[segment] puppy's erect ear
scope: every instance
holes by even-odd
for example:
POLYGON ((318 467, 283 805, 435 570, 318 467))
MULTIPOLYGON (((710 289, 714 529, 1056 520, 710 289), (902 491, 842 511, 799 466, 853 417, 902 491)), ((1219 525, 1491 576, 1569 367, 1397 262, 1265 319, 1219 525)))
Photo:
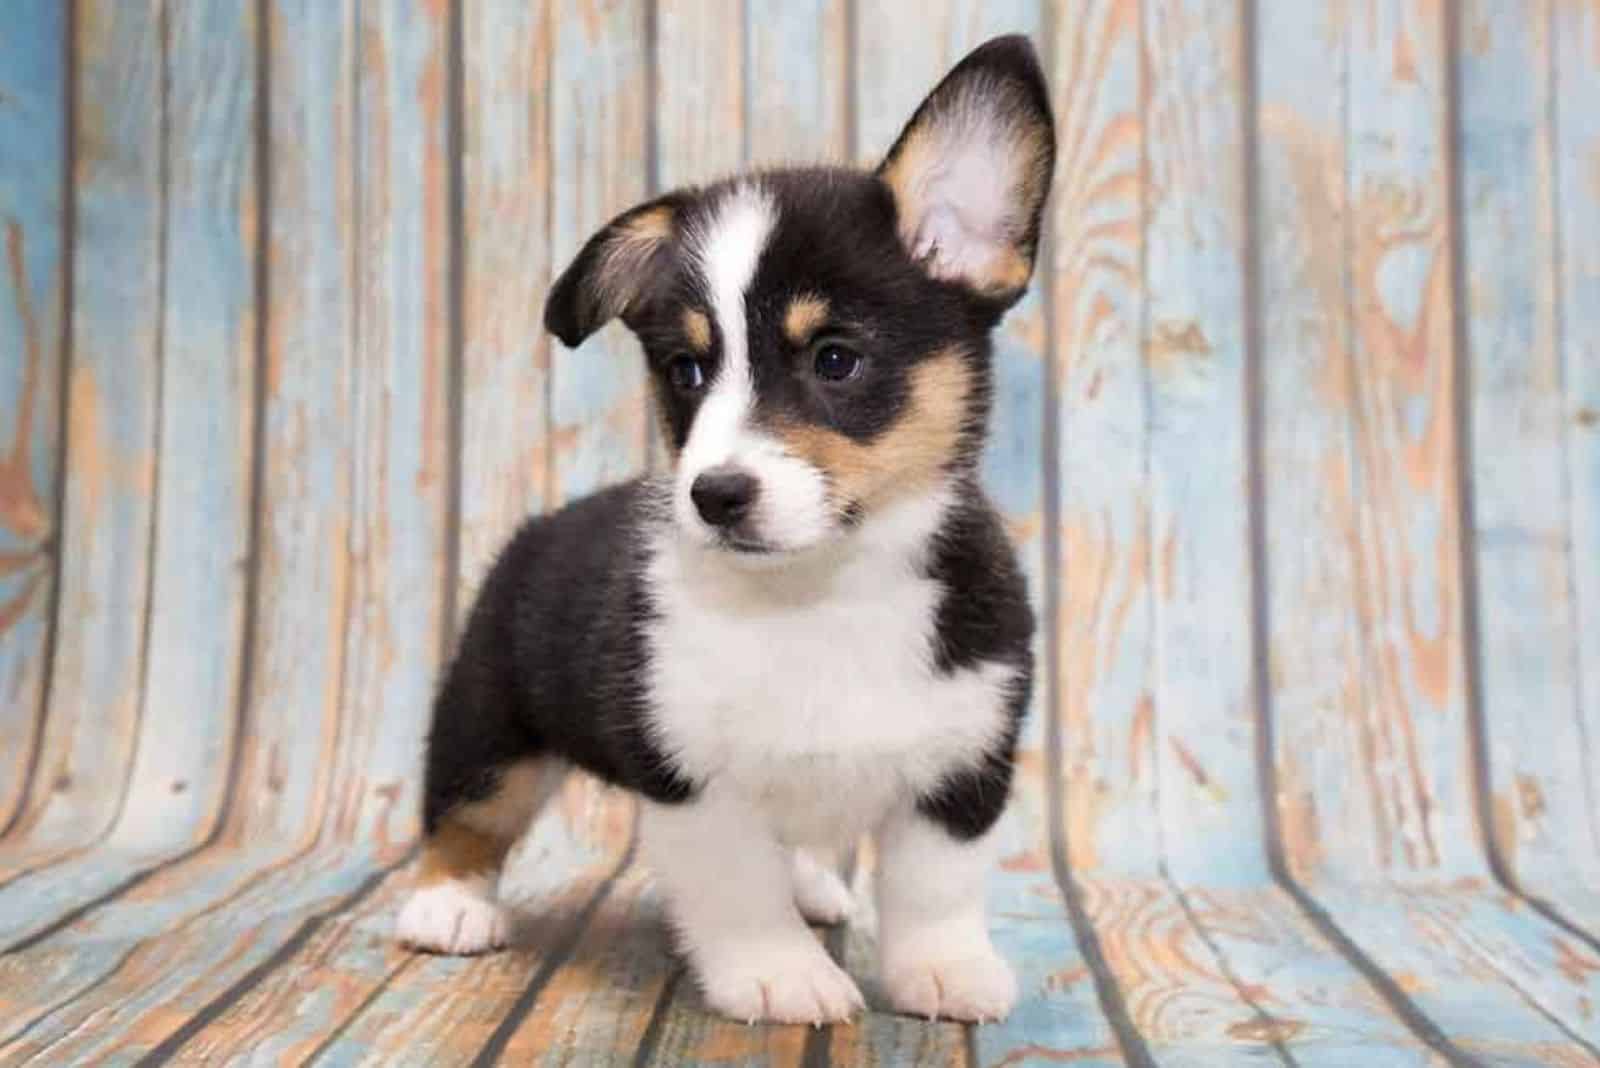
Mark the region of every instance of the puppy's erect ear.
POLYGON ((1031 43, 1024 36, 1006 36, 989 41, 965 57, 923 101, 877 171, 891 189, 897 206, 899 235, 907 248, 934 277, 962 283, 982 295, 1010 304, 1022 294, 1033 270, 1042 213, 1054 166, 1054 133, 1048 90, 1031 43))
POLYGON ((590 238, 549 292, 544 313, 545 327, 569 347, 574 347, 614 317, 627 316, 655 284, 664 278, 676 234, 681 197, 671 195, 645 203, 621 214, 590 238))

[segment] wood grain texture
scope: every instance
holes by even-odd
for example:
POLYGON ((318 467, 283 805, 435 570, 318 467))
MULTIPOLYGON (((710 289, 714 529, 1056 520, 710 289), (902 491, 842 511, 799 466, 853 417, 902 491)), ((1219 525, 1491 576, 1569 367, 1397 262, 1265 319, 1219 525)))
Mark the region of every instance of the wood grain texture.
POLYGON ((1058 126, 1058 160, 1052 205, 1053 309, 1052 355, 1057 397, 1059 498, 1057 651, 1065 846, 1073 869, 1133 878, 1155 876, 1159 862, 1157 786, 1150 648, 1152 606, 1146 391, 1143 357, 1144 74, 1139 4, 1106 0, 1056 20, 1051 74, 1058 126))
POLYGON ((651 88, 658 187, 663 191, 687 184, 708 182, 735 173, 743 166, 748 128, 745 119, 747 82, 744 70, 746 23, 730 16, 738 10, 716 0, 660 0, 655 5, 656 32, 655 83, 651 88))
MULTIPOLYGON (((1576 630, 1580 725, 1590 753, 1587 785, 1591 815, 1600 803, 1600 771, 1593 761, 1600 734, 1600 243, 1583 237, 1600 233, 1600 113, 1588 103, 1600 97, 1600 2, 1554 3, 1551 36, 1555 69, 1556 225, 1561 238, 1556 282, 1561 308, 1559 335, 1564 403, 1558 416, 1568 424, 1566 455, 1575 625, 1576 630)), ((1579 912, 1591 933, 1600 928, 1600 904, 1592 881, 1587 884, 1588 907, 1579 912)), ((1579 898, 1581 888, 1568 888, 1559 894, 1564 903, 1579 898)), ((1549 885, 1540 883, 1538 892, 1555 894, 1549 885)))
MULTIPOLYGON (((1351 246, 1348 263, 1354 372, 1349 385, 1359 509, 1354 545, 1360 568, 1353 591, 1363 624, 1360 666, 1366 722, 1357 727, 1359 762, 1346 767, 1341 788, 1369 794, 1354 810, 1337 795, 1317 801, 1331 815, 1321 830, 1319 853, 1328 864, 1426 878, 1478 870, 1483 862, 1473 819, 1464 682, 1455 410, 1457 384, 1452 356, 1452 294, 1446 164, 1444 18, 1439 5, 1393 1, 1359 9, 1349 28, 1349 127, 1347 161, 1351 246)), ((1337 536, 1336 531, 1273 528, 1268 542, 1337 536)))
POLYGON ((51 704, 26 810, 14 832, 24 834, 35 857, 89 843, 109 828, 120 807, 138 724, 143 677, 151 523, 156 470, 162 303, 161 226, 164 194, 161 187, 162 43, 158 13, 144 6, 86 2, 77 12, 76 221, 78 242, 97 254, 77 257, 73 280, 73 351, 70 382, 59 613, 72 624, 61 628, 52 669, 51 704))
POLYGON ((1229 0, 1145 4, 1143 15, 1149 70, 1146 120, 1147 190, 1144 275, 1148 293, 1144 347, 1148 380, 1150 544, 1155 590, 1152 605, 1152 685, 1163 851, 1168 868, 1178 879, 1242 885, 1264 878, 1262 815, 1254 760, 1255 708, 1250 684, 1248 510, 1245 493, 1243 204, 1240 5, 1229 0))
POLYGON ((745 43, 744 56, 748 162, 754 165, 847 161, 849 151, 848 141, 851 103, 848 91, 849 9, 845 0, 750 0, 745 5, 745 43))
POLYGON ((81 853, 0 892, 0 942, 29 934, 154 864, 205 839, 214 827, 226 792, 238 696, 246 560, 249 551, 255 355, 253 278, 256 214, 253 174, 254 33, 249 4, 175 5, 168 13, 166 150, 162 247, 169 250, 161 310, 162 358, 156 366, 161 400, 153 528, 145 677, 126 793, 106 850, 81 853))
POLYGON ((445 587, 457 581, 446 555, 449 407, 446 92, 448 30, 443 6, 421 0, 357 9, 356 212, 360 227, 355 286, 357 324, 354 357, 350 618, 345 637, 343 702, 348 711, 333 751, 333 791, 326 817, 333 834, 388 844, 410 840, 418 830, 420 782, 417 773, 444 635, 445 587))
POLYGON ((463 351, 461 414, 460 561, 457 610, 464 615, 485 571, 518 521, 547 504, 552 457, 547 402, 552 341, 542 327, 542 297, 553 271, 549 238, 551 185, 549 79, 553 27, 550 3, 508 5, 490 0, 469 0, 461 5, 463 100, 461 143, 463 351))
POLYGON ((1600 812, 1593 803, 1600 769, 1583 719, 1569 475, 1564 459, 1579 428, 1565 414, 1557 217, 1556 70, 1549 4, 1522 13, 1475 2, 1461 12, 1459 121, 1467 360, 1471 393, 1473 529, 1479 612, 1478 664, 1496 847, 1518 879, 1534 885, 1600 880, 1600 812))
POLYGON ((35 5, 13 16, 0 45, 0 94, 10 105, 0 109, 0 143, 8 147, 0 161, 0 436, 0 835, 20 804, 42 717, 56 552, 56 500, 60 474, 60 393, 62 378, 67 207, 63 200, 67 145, 68 20, 62 5, 35 5))
POLYGON ((347 847, 266 862, 260 852, 232 851, 210 854, 209 863, 192 863, 164 873, 76 923, 59 937, 0 959, 8 1020, 17 1022, 0 1042, 0 1060, 39 1056, 54 1064, 130 1059, 181 1039, 184 1029, 196 1026, 275 968, 275 955, 309 923, 325 913, 336 913, 382 871, 369 849, 347 847))
POLYGON ((276 0, 267 7, 268 154, 267 314, 260 538, 252 650, 254 668, 244 712, 242 745, 227 834, 229 843, 314 838, 327 802, 331 769, 328 757, 339 731, 344 703, 345 641, 351 618, 352 449, 357 221, 353 198, 358 179, 352 150, 355 43, 349 4, 335 17, 315 0, 276 0))
POLYGON ((255 277, 258 214, 254 131, 256 34, 253 5, 243 0, 220 3, 171 5, 168 9, 165 246, 167 258, 162 316, 161 409, 145 691, 127 798, 113 840, 123 849, 162 851, 189 846, 205 838, 218 819, 230 770, 241 672, 246 576, 250 551, 257 345, 255 277))
MULTIPOLYGON (((615 215, 646 198, 647 109, 644 0, 598 5, 580 0, 555 0, 551 79, 551 259, 562 271, 592 233, 615 215)), ((551 499, 561 502, 640 471, 646 458, 647 414, 644 367, 635 343, 620 324, 612 323, 574 352, 552 343, 550 399, 554 457, 551 499)))

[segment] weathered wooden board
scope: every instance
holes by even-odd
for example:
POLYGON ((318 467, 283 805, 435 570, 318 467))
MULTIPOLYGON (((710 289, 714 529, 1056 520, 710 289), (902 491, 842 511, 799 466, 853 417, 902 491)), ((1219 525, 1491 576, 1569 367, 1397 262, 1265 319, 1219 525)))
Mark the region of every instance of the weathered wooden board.
MULTIPOLYGON (((549 94, 551 172, 550 249, 557 270, 564 269, 590 235, 614 215, 643 200, 646 194, 647 110, 646 4, 641 0, 624 0, 601 7, 572 0, 552 3, 554 26, 549 94)), ((638 472, 645 462, 648 415, 643 364, 630 337, 619 323, 612 323, 574 352, 552 342, 549 416, 553 457, 552 502, 563 501, 638 472)))
POLYGON ((1145 186, 1142 41, 1139 5, 1108 0, 1083 6, 1056 21, 1051 75, 1058 125, 1058 156, 1052 204, 1052 344, 1058 432, 1057 609, 1055 627, 1066 851, 1074 869, 1138 879, 1157 875, 1159 848, 1149 644, 1152 612, 1143 296, 1145 186))
POLYGON ((1583 718, 1575 616, 1569 475, 1565 463, 1529 463, 1529 456, 1564 458, 1574 424, 1564 417, 1555 150, 1556 68, 1548 9, 1535 16, 1476 2, 1462 11, 1459 126, 1466 361, 1474 439, 1470 457, 1478 606, 1479 676, 1496 848, 1517 878, 1536 886, 1600 879, 1600 810, 1593 805, 1598 768, 1583 718))
POLYGON ((13 853, 0 869, 0 880, 41 859, 91 843, 108 829, 120 809, 141 707, 159 411, 162 300, 161 220, 162 25, 155 11, 145 6, 87 2, 76 9, 75 214, 75 241, 97 253, 74 258, 70 329, 73 337, 60 550, 62 554, 58 613, 72 624, 60 629, 52 666, 51 703, 25 809, 12 834, 26 836, 26 849, 13 853))
POLYGON ((1153 578, 1151 662, 1155 753, 1164 860, 1177 879, 1240 884, 1259 882, 1265 873, 1260 793, 1254 756, 1258 721, 1251 687, 1248 592, 1251 587, 1245 457, 1244 273, 1241 25, 1247 10, 1234 0, 1145 3, 1143 16, 1148 72, 1146 88, 1145 321, 1144 347, 1148 389, 1150 538, 1153 578))
POLYGON ((745 5, 746 139, 748 162, 757 166, 801 162, 844 162, 849 158, 852 108, 848 93, 852 7, 844 0, 749 0, 745 5))
POLYGON ((553 27, 549 2, 507 5, 496 0, 467 0, 461 6, 461 124, 455 139, 460 148, 462 350, 460 416, 460 558, 456 610, 463 616, 481 578, 516 523, 550 503, 552 454, 547 402, 552 339, 542 330, 542 296, 554 271, 549 240, 551 191, 549 76, 553 27))
POLYGON ((158 361, 160 412, 155 461, 160 474, 152 517, 148 618, 141 708, 136 724, 126 793, 105 851, 85 852, 0 891, 0 942, 42 929, 70 908, 110 890, 151 866, 200 843, 216 824, 230 772, 238 683, 250 530, 256 340, 253 283, 256 212, 252 126, 254 47, 249 4, 173 8, 165 24, 166 116, 160 244, 163 258, 158 361))
POLYGON ((7 147, 0 161, 0 431, 0 836, 21 805, 43 717, 58 544, 56 531, 61 439, 60 411, 69 206, 64 195, 68 132, 68 17, 63 5, 36 5, 12 15, 0 51, 0 143, 7 147))
POLYGON ((355 366, 357 221, 353 203, 358 181, 352 142, 356 51, 352 6, 342 4, 337 17, 316 0, 275 0, 265 9, 267 194, 265 330, 256 589, 242 739, 226 834, 231 843, 314 838, 327 802, 330 770, 326 758, 337 738, 344 703, 345 641, 352 614, 350 549, 355 366))
MULTIPOLYGON (((1556 75, 1554 110, 1556 222, 1560 252, 1556 267, 1561 313, 1559 336, 1564 403, 1557 414, 1568 426, 1565 459, 1569 500, 1577 674, 1580 724, 1589 749, 1586 784, 1591 814, 1600 806, 1600 773, 1594 748, 1600 735, 1600 242, 1584 236, 1600 234, 1600 113, 1589 104, 1600 96, 1600 4, 1590 3, 1553 3, 1551 36, 1556 75)), ((1600 931, 1600 902, 1592 880, 1587 886, 1587 906, 1577 914, 1592 935, 1600 931)), ((1580 895, 1540 881, 1529 889, 1575 905, 1580 895)), ((1593 841, 1583 847, 1592 858, 1600 849, 1593 841)))

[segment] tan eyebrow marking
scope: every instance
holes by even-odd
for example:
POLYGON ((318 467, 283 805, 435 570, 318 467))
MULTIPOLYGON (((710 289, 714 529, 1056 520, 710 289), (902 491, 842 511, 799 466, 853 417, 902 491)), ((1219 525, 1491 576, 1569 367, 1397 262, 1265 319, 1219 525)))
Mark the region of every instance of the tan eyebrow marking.
POLYGON ((702 312, 693 308, 686 308, 683 313, 683 329, 691 346, 701 353, 709 352, 711 345, 711 329, 708 317, 702 312))
POLYGON ((791 301, 786 311, 783 324, 785 335, 795 346, 804 345, 819 328, 826 323, 829 313, 828 301, 814 295, 801 295, 791 301))

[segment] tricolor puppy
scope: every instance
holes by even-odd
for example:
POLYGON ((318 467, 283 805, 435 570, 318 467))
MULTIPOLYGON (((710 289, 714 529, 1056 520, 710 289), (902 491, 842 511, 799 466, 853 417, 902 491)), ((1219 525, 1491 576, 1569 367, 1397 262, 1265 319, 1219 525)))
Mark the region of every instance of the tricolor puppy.
POLYGON ((510 923, 494 895, 502 861, 531 818, 545 767, 575 765, 641 797, 640 848, 708 1004, 737 1020, 840 1021, 862 1007, 861 994, 805 924, 845 919, 852 899, 836 872, 837 852, 866 832, 876 836, 883 988, 900 1011, 977 1021, 1005 1016, 1016 998, 1014 976, 989 942, 982 897, 993 829, 1008 799, 1015 745, 1030 693, 1032 615, 1013 549, 977 481, 991 395, 991 333, 1030 281, 1055 150, 1047 90, 1029 42, 1007 36, 973 51, 928 96, 875 172, 823 168, 773 171, 674 192, 625 212, 590 239, 547 298, 546 326, 570 347, 618 316, 641 340, 672 463, 670 473, 612 487, 524 525, 490 571, 437 698, 427 757, 421 884, 399 917, 399 937, 421 948, 465 954, 504 944, 510 923))

